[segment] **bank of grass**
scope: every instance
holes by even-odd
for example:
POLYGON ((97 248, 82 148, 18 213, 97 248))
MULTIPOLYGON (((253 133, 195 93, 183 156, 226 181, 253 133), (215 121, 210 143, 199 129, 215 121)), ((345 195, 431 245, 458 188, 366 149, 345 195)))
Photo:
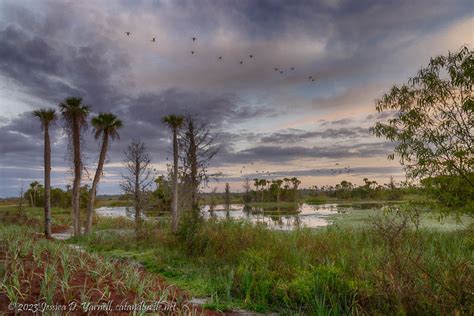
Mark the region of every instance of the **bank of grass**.
MULTIPOLYGON (((424 229, 416 231, 403 225, 403 221, 393 221, 387 219, 374 221, 373 228, 358 229, 334 227, 320 230, 303 229, 291 232, 272 231, 260 226, 229 220, 200 223, 192 229, 182 230, 182 235, 173 236, 164 223, 155 222, 146 224, 138 237, 129 229, 121 233, 108 229, 70 241, 84 246, 88 249, 108 256, 128 258, 141 262, 148 270, 166 277, 169 282, 188 290, 196 296, 208 298, 207 307, 224 310, 238 307, 260 312, 270 312, 336 315, 352 313, 387 314, 467 314, 473 311, 472 298, 474 283, 472 267, 473 235, 473 225, 462 231, 442 232, 424 229)), ((111 227, 110 222, 116 221, 108 219, 106 226, 99 223, 99 227, 111 227)), ((124 222, 117 222, 115 228, 120 227, 124 222)))

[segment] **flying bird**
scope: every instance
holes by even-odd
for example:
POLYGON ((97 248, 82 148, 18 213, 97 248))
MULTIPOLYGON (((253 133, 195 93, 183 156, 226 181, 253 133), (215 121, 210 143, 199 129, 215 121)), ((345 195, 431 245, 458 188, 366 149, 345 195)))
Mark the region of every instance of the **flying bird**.
POLYGON ((197 38, 195 36, 194 38, 193 36, 192 41, 195 42, 197 38))
POLYGON ((291 66, 291 70, 294 70, 296 68, 292 67, 291 66))
POLYGON ((194 51, 191 51, 191 54, 194 54, 194 51))
POLYGON ((222 58, 222 56, 219 56, 218 59, 221 60, 222 58))
POLYGON ((283 74, 283 71, 280 71, 280 74, 283 74))
POLYGON ((240 64, 243 64, 243 61, 240 61, 240 64))
POLYGON ((253 55, 249 55, 249 58, 253 58, 253 55))
POLYGON ((308 79, 312 79, 314 77, 310 76, 309 75, 308 79))
POLYGON ((278 68, 274 68, 275 71, 278 71, 278 68))
POLYGON ((151 42, 156 42, 156 38, 154 36, 151 40, 151 42))
POLYGON ((131 32, 125 32, 126 35, 129 36, 131 35, 131 32))

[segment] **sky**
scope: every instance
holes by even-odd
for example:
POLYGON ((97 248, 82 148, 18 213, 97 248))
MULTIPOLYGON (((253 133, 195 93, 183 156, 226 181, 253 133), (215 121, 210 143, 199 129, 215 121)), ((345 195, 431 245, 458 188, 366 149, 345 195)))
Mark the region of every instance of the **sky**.
MULTIPOLYGON (((68 96, 80 96, 91 109, 91 117, 102 112, 113 112, 123 120, 120 138, 111 143, 99 194, 120 194, 123 154, 131 139, 139 139, 145 143, 157 174, 164 174, 171 157, 170 132, 162 122, 162 117, 169 114, 193 115, 197 119, 211 124, 221 149, 210 165, 210 173, 222 173, 217 181, 211 181, 206 190, 216 187, 221 190, 228 181, 233 191, 241 191, 243 179, 259 177, 274 178, 296 176, 302 180, 302 187, 333 185, 344 179, 360 185, 365 177, 385 184, 392 175, 397 182, 405 178, 398 161, 386 160, 395 145, 371 135, 368 130, 375 122, 388 119, 390 113, 375 113, 375 101, 395 85, 404 83, 434 56, 457 50, 463 45, 474 46, 474 3, 470 0, 425 0, 377 1, 323 0, 319 1, 235 0, 92 1, 0 0, 0 197, 17 196, 22 185, 26 186, 34 180, 43 181, 43 136, 40 124, 30 113, 36 109, 56 106, 68 96)), ((71 182, 70 162, 67 156, 67 139, 60 120, 52 129, 52 186, 62 187, 71 182)), ((84 135, 85 173, 83 183, 89 183, 96 167, 100 143, 93 138, 91 127, 84 135)))

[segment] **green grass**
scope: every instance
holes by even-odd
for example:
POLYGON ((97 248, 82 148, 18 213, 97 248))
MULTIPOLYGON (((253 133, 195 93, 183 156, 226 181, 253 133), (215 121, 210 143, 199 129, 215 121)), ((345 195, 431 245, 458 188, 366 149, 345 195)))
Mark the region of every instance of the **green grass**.
MULTIPOLYGON (((309 314, 337 315, 350 313, 391 314, 443 314, 469 311, 474 281, 472 271, 473 225, 463 230, 442 232, 425 229, 414 231, 408 227, 400 227, 386 218, 381 225, 356 229, 341 225, 319 230, 304 229, 291 232, 273 231, 246 223, 229 220, 217 222, 211 221, 200 224, 195 233, 186 238, 172 235, 166 226, 159 223, 147 224, 138 239, 133 233, 121 234, 110 231, 74 239, 70 242, 78 243, 90 250, 108 256, 138 260, 150 271, 160 274, 170 282, 189 291, 196 296, 209 298, 208 307, 220 309, 243 308, 259 312, 293 313, 297 311, 309 314)), ((356 222, 363 222, 362 217, 351 219, 356 222)), ((116 222, 115 228, 121 227, 124 222, 116 222)))

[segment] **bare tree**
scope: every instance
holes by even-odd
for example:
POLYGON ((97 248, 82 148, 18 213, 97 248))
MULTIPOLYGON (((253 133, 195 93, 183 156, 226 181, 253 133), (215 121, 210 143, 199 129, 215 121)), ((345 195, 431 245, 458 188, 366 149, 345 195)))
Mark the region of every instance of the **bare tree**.
POLYGON ((251 197, 251 186, 250 181, 246 176, 244 183, 243 182, 243 187, 244 191, 243 200, 246 205, 251 202, 252 198, 251 197))
POLYGON ((123 162, 128 174, 122 175, 123 179, 122 183, 120 185, 124 193, 133 195, 135 212, 136 229, 139 230, 141 223, 142 212, 146 203, 146 197, 147 193, 151 188, 153 181, 152 171, 150 166, 151 162, 151 159, 143 142, 136 140, 132 140, 125 152, 125 158, 123 162))
POLYGON ((230 187, 229 183, 226 183, 225 185, 224 200, 226 209, 228 210, 230 209, 231 199, 230 187))
POLYGON ((185 125, 181 132, 180 147, 182 150, 181 159, 183 163, 183 181, 189 189, 190 195, 190 203, 193 210, 199 209, 199 187, 203 182, 207 182, 212 175, 208 174, 208 167, 211 160, 218 152, 220 147, 215 144, 216 136, 212 134, 210 125, 204 122, 198 122, 195 118, 188 116, 185 120, 185 125))

